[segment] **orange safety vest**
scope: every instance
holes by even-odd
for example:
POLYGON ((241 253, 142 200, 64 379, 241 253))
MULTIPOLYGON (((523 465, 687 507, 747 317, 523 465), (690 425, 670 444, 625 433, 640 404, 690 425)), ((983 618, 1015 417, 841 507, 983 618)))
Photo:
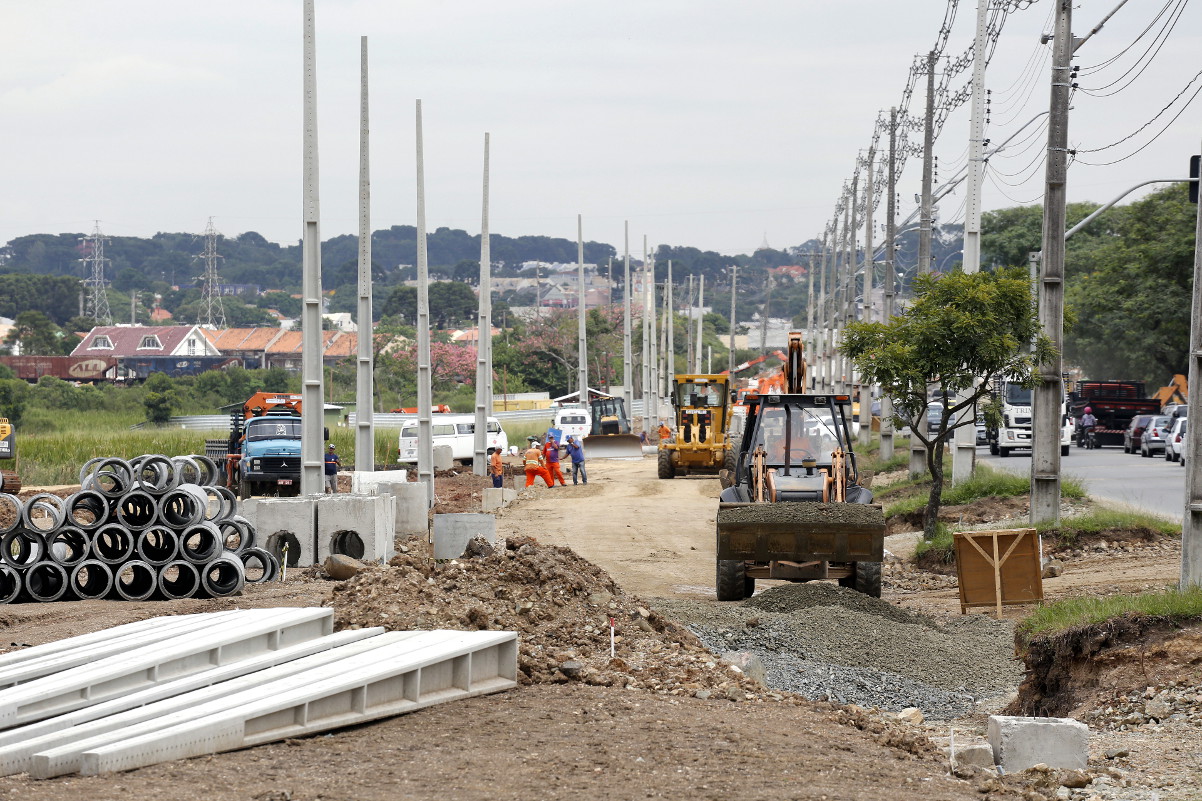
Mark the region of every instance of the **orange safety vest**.
POLYGON ((524 453, 524 464, 527 469, 537 469, 541 466, 542 460, 542 451, 536 447, 532 447, 524 453))
POLYGON ((499 476, 503 474, 503 465, 501 456, 499 451, 493 454, 491 458, 491 474, 495 476, 499 476))

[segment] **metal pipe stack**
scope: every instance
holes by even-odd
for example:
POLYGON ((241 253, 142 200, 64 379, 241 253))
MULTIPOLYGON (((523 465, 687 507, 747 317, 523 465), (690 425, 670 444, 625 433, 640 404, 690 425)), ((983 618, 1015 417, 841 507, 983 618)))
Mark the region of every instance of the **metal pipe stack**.
POLYGON ((101 456, 88 461, 80 471, 81 490, 65 499, 43 492, 23 501, 15 495, 0 494, 0 603, 103 599, 142 601, 151 599, 212 598, 238 594, 246 583, 270 582, 280 572, 277 556, 255 545, 255 529, 236 512, 236 497, 218 483, 221 472, 211 459, 198 455, 171 457, 149 453, 129 461, 101 456))

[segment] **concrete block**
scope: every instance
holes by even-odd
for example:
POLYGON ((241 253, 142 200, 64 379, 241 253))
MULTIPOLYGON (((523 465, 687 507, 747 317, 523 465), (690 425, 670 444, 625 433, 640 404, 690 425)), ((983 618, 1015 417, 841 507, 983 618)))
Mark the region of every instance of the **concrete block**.
POLYGON ((434 559, 455 559, 462 556, 469 540, 475 537, 483 538, 492 544, 496 544, 496 518, 490 514, 435 514, 434 518, 433 533, 434 559))
POLYGON ((256 531, 256 544, 273 554, 283 562, 282 556, 284 543, 288 545, 287 565, 293 567, 307 567, 317 563, 315 500, 326 496, 309 496, 293 498, 266 498, 242 502, 242 514, 256 531))
POLYGON ((424 484, 417 482, 406 483, 381 483, 378 487, 378 493, 391 495, 395 500, 395 531, 397 536, 405 537, 414 536, 427 536, 429 531, 428 508, 424 484))
POLYGON ((433 466, 435 470, 451 470, 454 466, 453 451, 450 445, 439 445, 433 447, 433 466))
POLYGON ((403 469, 384 471, 356 471, 352 473, 352 492, 356 494, 380 494, 380 484, 403 483, 407 482, 408 471, 403 469))
POLYGON ((364 562, 384 563, 394 555, 395 502, 391 495, 365 495, 338 494, 319 497, 316 505, 317 559, 319 564, 332 554, 342 554, 364 562))
POLYGON ((950 748, 945 748, 944 753, 948 755, 955 766, 973 766, 992 769, 995 767, 994 755, 992 746, 987 743, 974 743, 970 744, 957 745, 953 754, 950 748))
POLYGON ((502 508, 516 498, 517 494, 515 490, 500 488, 485 488, 482 494, 482 512, 490 512, 502 508))
POLYGON ((987 737, 993 751, 995 763, 1006 773, 1020 772, 1040 763, 1055 769, 1083 769, 1087 766, 1089 729, 1085 724, 1070 718, 1027 717, 994 715, 988 718, 987 737))

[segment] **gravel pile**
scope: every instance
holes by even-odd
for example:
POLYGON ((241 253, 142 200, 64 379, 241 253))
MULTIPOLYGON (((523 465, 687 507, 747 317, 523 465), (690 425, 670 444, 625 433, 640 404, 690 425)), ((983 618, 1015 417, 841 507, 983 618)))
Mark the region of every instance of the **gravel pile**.
POLYGON ((1150 725, 1178 725, 1202 728, 1202 684, 1179 682, 1167 687, 1150 686, 1143 691, 1117 695, 1106 706, 1097 708, 1087 713, 1082 720, 1092 727, 1123 731, 1135 730, 1150 725))
POLYGON ((1022 665, 1013 658, 1013 635, 1009 624, 978 615, 940 621, 826 582, 776 586, 739 604, 663 600, 656 603, 657 609, 685 624, 713 651, 750 651, 763 661, 768 686, 814 698, 896 711, 909 706, 919 707, 928 718, 944 719, 960 716, 971 710, 975 698, 990 695, 1018 685, 1022 665))

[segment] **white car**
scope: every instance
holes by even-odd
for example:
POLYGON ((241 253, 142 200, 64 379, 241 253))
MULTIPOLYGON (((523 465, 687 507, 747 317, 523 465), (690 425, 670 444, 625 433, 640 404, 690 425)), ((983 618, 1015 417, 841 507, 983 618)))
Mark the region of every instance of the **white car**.
POLYGON ((572 436, 579 440, 591 434, 591 418, 589 410, 577 407, 565 407, 556 411, 552 426, 561 431, 561 442, 566 442, 567 437, 572 436))
POLYGON ((1186 428, 1188 418, 1184 417, 1179 417, 1174 420, 1171 428, 1165 438, 1165 458, 1169 461, 1178 461, 1181 456, 1185 441, 1186 428))
MULTIPOLYGON (((431 430, 434 448, 444 444, 451 447, 453 459, 469 466, 474 459, 475 449, 475 416, 468 414, 431 414, 431 430)), ((419 422, 416 417, 404 422, 399 435, 398 448, 398 462, 404 464, 417 464, 418 430, 419 422)), ((509 448, 507 436, 496 417, 488 417, 486 424, 486 447, 498 447, 504 452, 509 448)))

